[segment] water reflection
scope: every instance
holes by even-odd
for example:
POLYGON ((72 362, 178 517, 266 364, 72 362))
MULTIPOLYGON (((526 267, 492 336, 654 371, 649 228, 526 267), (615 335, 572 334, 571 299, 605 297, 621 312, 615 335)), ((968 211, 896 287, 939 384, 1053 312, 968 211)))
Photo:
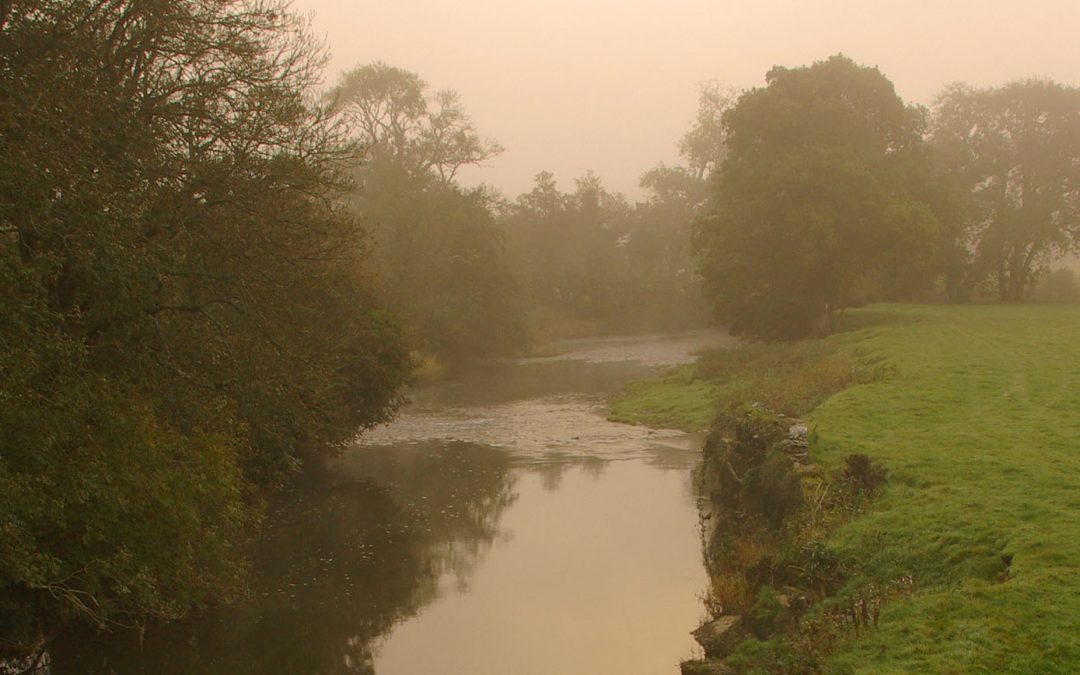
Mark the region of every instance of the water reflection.
POLYGON ((694 645, 687 628, 702 617, 698 596, 705 587, 699 552, 694 508, 686 491, 688 471, 663 471, 639 461, 522 467, 515 486, 520 499, 503 514, 502 527, 513 535, 512 541, 497 541, 478 566, 468 593, 446 593, 425 609, 422 615, 395 628, 373 650, 378 675, 442 674, 591 675, 598 673, 652 675, 678 672, 678 660, 692 656, 694 645))
POLYGON ((606 397, 630 380, 651 377, 658 369, 692 361, 694 352, 707 347, 735 343, 731 337, 716 331, 695 331, 690 333, 668 336, 613 337, 564 341, 558 345, 559 354, 555 356, 519 359, 477 364, 458 370, 449 380, 413 393, 412 411, 426 412, 448 408, 470 408, 547 398, 569 393, 606 397))
POLYGON ((54 673, 270 674, 437 673, 460 675, 621 672, 627 675, 674 674, 695 648, 687 631, 702 617, 698 594, 705 589, 690 468, 697 462, 699 439, 674 431, 655 431, 607 422, 603 400, 623 382, 655 373, 658 366, 686 362, 701 344, 725 340, 713 332, 675 338, 614 339, 573 343, 561 356, 474 366, 420 392, 398 421, 371 434, 323 471, 309 474, 278 500, 252 553, 253 597, 246 604, 209 611, 191 620, 149 628, 142 642, 130 634, 98 636, 74 633, 61 637, 52 652, 54 673))
POLYGON ((105 640, 74 634, 59 641, 53 653, 53 673, 373 673, 371 646, 375 639, 438 597, 446 580, 453 580, 456 591, 466 588, 471 570, 498 537, 500 514, 515 501, 514 482, 505 452, 461 443, 430 443, 401 448, 369 448, 351 455, 339 470, 305 476, 269 515, 265 532, 254 555, 254 598, 243 606, 212 611, 198 619, 149 628, 142 645, 131 635, 115 635, 105 640))

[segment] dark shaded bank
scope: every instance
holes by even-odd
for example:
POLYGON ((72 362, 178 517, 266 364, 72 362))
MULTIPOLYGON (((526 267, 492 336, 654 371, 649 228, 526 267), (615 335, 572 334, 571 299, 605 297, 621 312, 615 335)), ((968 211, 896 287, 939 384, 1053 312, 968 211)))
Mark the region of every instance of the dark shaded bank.
POLYGON ((701 428, 699 420, 711 414, 699 482, 704 499, 703 542, 711 586, 706 602, 710 620, 693 633, 707 658, 683 663, 683 673, 748 672, 819 672, 823 656, 840 632, 875 622, 882 591, 862 589, 854 599, 843 599, 836 593, 853 574, 825 543, 834 525, 863 510, 885 481, 885 472, 864 454, 852 454, 828 472, 809 462, 810 426, 801 419, 832 395, 855 384, 871 382, 890 372, 890 367, 877 359, 853 355, 845 346, 845 335, 829 339, 788 343, 728 345, 703 354, 695 365, 685 366, 658 380, 631 383, 613 403, 613 418, 631 422, 701 428))
POLYGON ((374 646, 398 624, 416 616, 439 597, 439 578, 447 574, 466 579, 496 539, 500 518, 516 499, 515 480, 504 452, 471 444, 430 442, 406 448, 370 448, 359 458, 330 470, 313 467, 271 506, 263 532, 250 554, 253 580, 250 596, 243 602, 214 608, 180 621, 150 624, 140 636, 124 632, 99 633, 91 629, 70 629, 50 646, 50 673, 118 673, 203 674, 373 672, 374 646))
POLYGON ((842 467, 828 475, 818 466, 808 463, 808 426, 800 421, 757 404, 722 411, 714 422, 704 446, 704 464, 701 478, 708 501, 704 531, 705 559, 713 584, 706 604, 713 619, 693 632, 707 658, 681 664, 684 675, 731 672, 820 673, 824 657, 843 632, 875 624, 886 590, 873 588, 847 599, 836 595, 851 571, 827 546, 824 539, 833 521, 861 510, 885 482, 885 471, 865 455, 850 455, 842 467))

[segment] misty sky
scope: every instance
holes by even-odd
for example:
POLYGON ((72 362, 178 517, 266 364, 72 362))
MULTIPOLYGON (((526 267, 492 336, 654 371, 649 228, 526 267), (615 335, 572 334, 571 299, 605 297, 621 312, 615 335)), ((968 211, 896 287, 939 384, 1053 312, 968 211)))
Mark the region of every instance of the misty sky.
POLYGON ((842 52, 862 64, 879 66, 905 100, 926 104, 949 81, 993 86, 1019 77, 1044 76, 1073 86, 1080 82, 1080 0, 904 0, 294 0, 294 8, 312 17, 314 31, 330 43, 329 84, 351 67, 378 60, 416 72, 435 89, 456 88, 480 132, 507 148, 484 168, 463 173, 463 183, 492 183, 510 198, 529 188, 536 171, 553 170, 563 190, 572 189, 572 179, 592 168, 609 188, 637 197, 640 172, 660 162, 677 162, 676 143, 695 115, 698 83, 713 80, 739 89, 763 84, 765 72, 773 65, 800 66, 842 52))

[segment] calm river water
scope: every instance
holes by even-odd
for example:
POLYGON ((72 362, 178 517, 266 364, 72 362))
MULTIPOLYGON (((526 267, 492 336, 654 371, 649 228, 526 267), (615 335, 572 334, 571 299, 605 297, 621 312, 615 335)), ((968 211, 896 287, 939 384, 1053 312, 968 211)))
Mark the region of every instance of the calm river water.
POLYGON ((699 439, 685 434, 616 424, 605 420, 605 401, 622 383, 692 359, 692 351, 729 340, 714 331, 671 336, 564 342, 562 355, 473 366, 418 392, 396 422, 368 434, 321 474, 305 476, 272 510, 253 559, 254 590, 251 601, 147 631, 141 642, 132 635, 67 636, 53 649, 51 673, 259 674, 520 675, 675 675, 679 661, 696 654, 690 632, 704 615, 700 597, 706 589, 691 471, 699 459, 699 439))

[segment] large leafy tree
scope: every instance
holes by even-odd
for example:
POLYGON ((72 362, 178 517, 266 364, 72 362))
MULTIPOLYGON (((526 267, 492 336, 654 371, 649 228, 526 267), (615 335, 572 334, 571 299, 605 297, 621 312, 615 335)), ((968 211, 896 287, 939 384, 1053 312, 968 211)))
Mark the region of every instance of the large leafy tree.
POLYGON ((933 140, 951 173, 969 196, 964 226, 954 230, 947 244, 954 253, 947 272, 971 286, 988 277, 995 283, 1000 300, 1022 300, 1044 265, 1080 246, 1080 89, 1040 80, 1023 80, 997 88, 980 89, 964 85, 951 85, 937 100, 933 140))
POLYGON ((921 141, 922 114, 904 104, 889 81, 877 69, 860 66, 840 55, 805 68, 774 68, 767 74, 767 86, 746 92, 723 116, 727 154, 712 182, 712 201, 707 215, 700 221, 697 242, 706 292, 719 319, 735 333, 754 337, 789 339, 832 328, 839 311, 853 301, 857 289, 871 279, 926 259, 936 220, 918 194, 925 184, 929 162, 921 141))
POLYGON ((241 589, 243 534, 258 516, 256 495, 312 453, 339 445, 391 413, 410 364, 399 331, 373 299, 360 254, 363 231, 337 206, 353 148, 307 92, 318 79, 320 57, 301 24, 280 2, 218 0, 19 0, 0 4, 0 278, 0 657, 22 649, 65 619, 80 618, 102 625, 133 625, 148 616, 173 617, 204 601, 231 597, 241 589))

